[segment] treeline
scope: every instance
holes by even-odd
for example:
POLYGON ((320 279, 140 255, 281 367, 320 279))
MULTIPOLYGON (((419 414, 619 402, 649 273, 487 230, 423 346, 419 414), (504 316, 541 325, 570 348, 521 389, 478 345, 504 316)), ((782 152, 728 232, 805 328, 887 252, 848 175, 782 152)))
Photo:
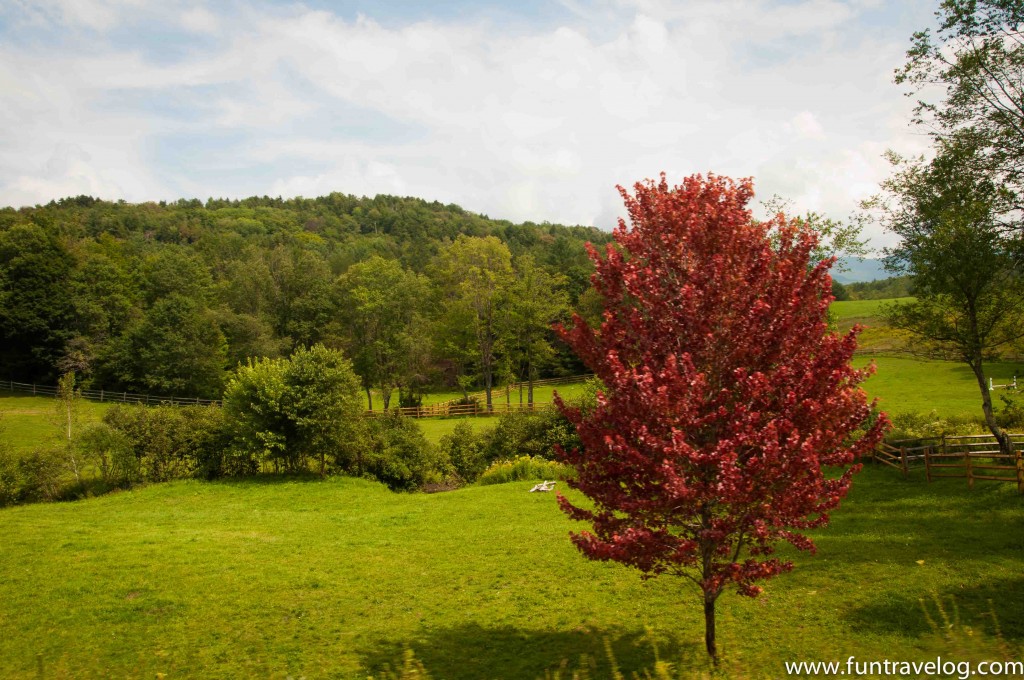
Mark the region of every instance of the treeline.
POLYGON ((843 284, 834 283, 834 290, 836 286, 843 292, 839 293, 834 292, 837 300, 869 300, 899 298, 913 296, 912 281, 911 276, 899 276, 868 282, 862 282, 843 284))
POLYGON ((231 369, 253 357, 288 357, 297 348, 321 344, 347 353, 367 395, 383 395, 375 406, 393 406, 393 394, 404 404, 415 404, 425 389, 442 385, 485 390, 502 382, 581 372, 576 359, 550 333, 550 325, 576 309, 589 315, 596 307, 585 243, 604 244, 610 235, 593 228, 509 222, 467 212, 457 206, 389 196, 361 198, 336 193, 316 199, 260 198, 132 204, 80 196, 20 210, 0 209, 0 365, 3 379, 50 384, 72 370, 82 385, 168 396, 220 397, 231 369))

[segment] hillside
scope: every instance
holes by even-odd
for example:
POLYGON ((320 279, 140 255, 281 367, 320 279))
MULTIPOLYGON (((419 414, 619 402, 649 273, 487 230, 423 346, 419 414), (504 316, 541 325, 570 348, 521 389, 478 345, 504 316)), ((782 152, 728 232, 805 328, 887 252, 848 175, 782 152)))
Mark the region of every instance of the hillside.
POLYGON ((403 386, 407 397, 433 386, 480 385, 493 360, 472 346, 458 292, 473 257, 484 257, 503 305, 542 299, 547 303, 539 328, 544 365, 525 365, 516 354, 515 328, 503 327, 501 362, 517 377, 582 373, 578 362, 549 332, 550 323, 576 309, 586 312, 593 304, 584 297, 592 268, 584 244, 607 242, 611 235, 590 227, 508 222, 465 211, 458 206, 392 196, 362 198, 336 193, 313 199, 260 198, 130 204, 80 196, 20 210, 0 208, 0 346, 0 379, 55 385, 57 374, 75 370, 80 382, 97 388, 166 396, 219 398, 229 371, 252 357, 275 357, 318 343, 345 349, 368 388, 403 386), (389 320, 371 339, 360 319, 389 320), (526 294, 514 292, 517 285, 543 286, 526 294), (392 344, 381 359, 382 336, 392 344), (376 364, 387 361, 387 373, 376 364))

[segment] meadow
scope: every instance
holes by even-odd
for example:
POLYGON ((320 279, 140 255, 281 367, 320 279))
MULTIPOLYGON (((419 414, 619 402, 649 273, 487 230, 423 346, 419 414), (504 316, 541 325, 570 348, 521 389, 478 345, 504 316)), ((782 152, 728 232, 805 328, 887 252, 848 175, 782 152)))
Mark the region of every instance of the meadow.
MULTIPOLYGON (((0 678, 217 677, 384 677, 411 652, 435 678, 609 677, 659 668, 672 677, 781 677, 787 661, 954 658, 958 661, 1020 659, 1024 646, 1024 504, 1012 486, 982 483, 971 491, 961 479, 926 484, 917 471, 906 481, 892 470, 867 467, 828 528, 816 532, 817 556, 783 549, 797 569, 768 583, 765 595, 753 601, 727 592, 719 601, 719 644, 724 656, 719 669, 709 666, 702 645, 703 621, 695 591, 680 579, 665 577, 645 582, 626 566, 586 561, 567 540, 573 525, 557 508, 553 494, 526 494, 533 482, 470 487, 438 494, 397 494, 365 479, 256 478, 210 482, 176 481, 69 503, 39 504, 0 509, 4 548, 0 553, 0 678)), ((977 383, 965 365, 890 356, 860 357, 856 363, 878 368, 864 386, 887 411, 975 415, 980 411, 977 383)), ((55 440, 52 398, 0 394, 0 421, 6 438, 20 451, 55 440)), ((434 443, 461 422, 488 428, 495 420, 481 417, 417 420, 434 443)), ((1004 362, 990 366, 997 384, 1020 374, 1024 363, 1004 362)), ((108 405, 82 402, 79 425, 99 420, 108 405)), ((538 402, 550 401, 552 390, 576 395, 582 384, 537 389, 538 402)), ((844 312, 842 319, 872 318, 869 304, 844 312)))
MULTIPOLYGON (((574 526, 558 511, 553 494, 529 494, 527 482, 471 488, 440 494, 395 494, 364 480, 340 479, 170 483, 73 503, 24 506, 0 510, 6 545, 0 556, 0 677, 187 677, 366 677, 398 663, 408 647, 436 678, 534 678, 565 664, 608 678, 607 641, 622 672, 654 667, 656 658, 673 664, 682 678, 709 671, 702 647, 702 618, 695 594, 679 579, 664 577, 646 582, 624 566, 586 561, 569 543, 566 533, 574 526)), ((784 661, 902 658, 996 659, 1017 653, 1024 638, 1024 509, 1014 489, 993 485, 969 491, 960 483, 926 485, 879 469, 864 470, 830 528, 817 532, 818 556, 786 551, 797 569, 768 583, 766 595, 753 601, 728 593, 720 599, 721 677, 780 677, 784 661)))

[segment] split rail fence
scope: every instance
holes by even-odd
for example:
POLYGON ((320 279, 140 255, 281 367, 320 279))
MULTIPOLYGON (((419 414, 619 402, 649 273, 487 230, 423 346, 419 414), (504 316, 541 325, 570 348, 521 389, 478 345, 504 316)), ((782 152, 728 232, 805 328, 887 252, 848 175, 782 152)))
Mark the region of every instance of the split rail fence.
POLYGON ((928 482, 938 478, 962 478, 967 480, 969 487, 973 488, 976 480, 1003 482, 1016 484, 1019 492, 1024 494, 1024 457, 1021 452, 1024 447, 1024 434, 1010 434, 1014 450, 1012 454, 1004 454, 1000 450, 993 435, 967 435, 895 441, 890 443, 883 443, 876 447, 872 457, 878 463, 897 469, 907 478, 913 471, 923 469, 928 482))

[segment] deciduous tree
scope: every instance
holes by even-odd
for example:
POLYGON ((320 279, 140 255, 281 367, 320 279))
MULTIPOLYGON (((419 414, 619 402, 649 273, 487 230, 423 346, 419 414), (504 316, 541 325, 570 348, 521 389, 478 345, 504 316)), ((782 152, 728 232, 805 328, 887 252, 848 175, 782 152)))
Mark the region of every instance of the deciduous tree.
POLYGON ((445 302, 452 316, 469 317, 475 340, 474 354, 485 391, 488 411, 493 407, 492 393, 496 366, 495 347, 499 340, 499 308, 513 279, 511 254, 507 246, 495 237, 468 237, 461 235, 439 255, 436 272, 446 296, 445 302))
MULTIPOLYGON (((914 122, 937 141, 970 139, 979 151, 971 159, 976 168, 1011 190, 1015 199, 1005 207, 1018 212, 1022 206, 1021 193, 1024 188, 1024 31, 1024 4, 1019 0, 943 0, 936 11, 939 27, 935 33, 925 29, 914 34, 905 65, 896 72, 896 83, 911 86, 917 99, 914 122)), ((1012 227, 1021 228, 1018 220, 1012 227)))
POLYGON ((224 392, 224 408, 235 435, 236 446, 243 452, 263 460, 269 460, 289 471, 304 470, 310 458, 317 461, 321 475, 325 475, 328 457, 333 456, 342 469, 349 466, 353 443, 358 439, 362 409, 358 380, 349 362, 341 352, 318 345, 309 349, 299 348, 287 359, 260 359, 239 367, 224 392))
POLYGON ((1024 285, 1020 273, 1020 241, 1002 228, 998 217, 1010 196, 1005 187, 992 179, 977 160, 978 149, 949 140, 938 142, 938 155, 931 161, 901 159, 891 154, 897 172, 882 185, 887 192, 874 200, 874 205, 881 208, 885 227, 902 238, 899 246, 890 250, 887 265, 895 271, 913 275, 915 300, 886 307, 885 312, 890 325, 910 331, 921 341, 919 346, 944 358, 961 361, 970 367, 980 390, 983 413, 988 426, 1005 454, 1012 455, 1013 447, 1009 437, 997 424, 985 372, 985 362, 997 357, 1000 349, 1024 336, 1024 320, 1020 311, 1024 301, 1024 285))
POLYGON ((800 531, 824 526, 849 489, 857 457, 879 442, 887 420, 872 417, 872 408, 858 385, 868 374, 849 365, 856 344, 854 331, 842 337, 827 331, 831 260, 812 261, 817 236, 804 223, 779 216, 764 224, 753 221, 747 205, 753 194, 750 180, 736 182, 714 175, 688 177, 681 186, 670 187, 662 175, 660 182, 637 183, 633 196, 620 187, 632 224, 620 221, 604 257, 590 250, 596 269, 592 282, 606 303, 600 328, 593 328, 578 316, 559 332, 603 383, 594 407, 583 412, 557 400, 560 409, 576 427, 583 447, 559 453, 577 469, 572 485, 593 502, 583 506, 560 496, 561 507, 574 519, 589 522, 593 529, 572 534, 575 545, 590 559, 617 561, 640 570, 645 578, 672 573, 695 583, 703 601, 707 651, 716 658, 715 602, 726 587, 735 587, 741 595, 755 596, 761 591, 756 582, 792 569, 792 562, 773 556, 780 540, 813 553, 814 543, 800 531))

